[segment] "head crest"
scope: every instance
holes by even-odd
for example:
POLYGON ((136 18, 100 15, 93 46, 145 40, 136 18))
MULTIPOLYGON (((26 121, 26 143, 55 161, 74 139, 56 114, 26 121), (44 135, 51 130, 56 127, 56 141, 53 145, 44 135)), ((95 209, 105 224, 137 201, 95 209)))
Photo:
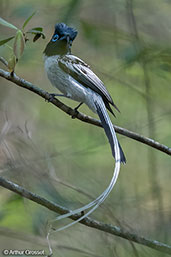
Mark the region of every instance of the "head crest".
POLYGON ((64 23, 59 23, 55 25, 55 34, 58 34, 60 37, 69 36, 70 40, 72 40, 73 41, 77 35, 77 33, 78 33, 76 29, 73 28, 68 26, 64 23))

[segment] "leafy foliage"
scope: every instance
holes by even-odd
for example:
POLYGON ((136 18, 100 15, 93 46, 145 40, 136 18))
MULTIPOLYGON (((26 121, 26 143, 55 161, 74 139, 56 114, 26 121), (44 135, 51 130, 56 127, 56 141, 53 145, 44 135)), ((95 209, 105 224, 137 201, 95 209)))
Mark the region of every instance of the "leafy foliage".
MULTIPOLYGON (((154 132, 152 138, 170 147, 171 143, 171 116, 170 112, 171 84, 170 16, 171 8, 169 1, 157 0, 132 1, 135 20, 139 37, 138 43, 133 30, 132 20, 124 1, 98 0, 76 1, 70 0, 32 1, 4 1, 5 4, 9 3, 8 8, 2 6, 1 13, 4 18, 9 16, 13 24, 22 24, 15 29, 5 26, 5 30, 1 34, 1 39, 13 38, 4 44, 13 46, 17 30, 21 30, 25 39, 24 53, 17 65, 17 73, 21 76, 50 92, 56 93, 55 88, 51 88, 43 69, 42 53, 45 46, 44 40, 39 40, 37 44, 28 44, 36 35, 35 27, 43 26, 44 30, 38 30, 38 36, 45 30, 49 40, 55 23, 67 21, 69 25, 76 27, 79 32, 77 39, 73 44, 72 52, 88 63, 96 74, 102 79, 112 96, 114 101, 121 111, 117 118, 112 120, 114 124, 124 127, 143 135, 149 136, 152 128, 154 132), (27 12, 33 13, 38 7, 39 15, 34 15, 22 30, 27 12), (142 62, 146 65, 146 73, 144 74, 142 62), (148 118, 149 108, 151 116, 148 118)), ((29 190, 67 207, 73 209, 89 202, 102 192, 110 180, 114 163, 110 153, 107 141, 102 130, 87 124, 71 119, 62 112, 32 94, 18 88, 7 81, 1 79, 0 90, 0 162, 1 174, 29 190), (6 119, 11 129, 3 130, 6 119)), ((118 136, 127 158, 127 165, 123 166, 116 188, 101 208, 91 216, 107 223, 117 225, 142 235, 168 243, 171 243, 170 222, 170 197, 171 193, 170 184, 170 157, 126 137, 118 136)), ((4 248, 13 245, 24 249, 42 247, 42 240, 47 253, 46 232, 48 220, 53 219, 55 214, 27 201, 14 202, 9 206, 4 204, 11 196, 7 190, 1 188, 0 201, 1 211, 0 230, 3 226, 8 233, 8 238, 1 233, 0 240, 4 248), (17 237, 11 237, 12 233, 8 229, 12 228, 25 234, 30 233, 27 241, 23 236, 17 237), (9 207, 9 213, 4 209, 9 207)), ((54 256, 65 256, 69 257, 96 256, 142 257, 149 256, 160 257, 164 255, 158 252, 94 230, 79 224, 62 233, 53 235, 52 240, 57 243, 54 248, 54 256), (70 250, 73 246, 93 254, 76 253, 70 250)), ((1 55, 10 55, 12 71, 15 67, 16 57, 10 49, 0 47, 1 55)), ((79 111, 89 115, 95 115, 83 105, 79 111)), ((78 104, 70 100, 61 98, 66 103, 73 108, 78 104)), ((56 227, 64 225, 56 222, 56 227)))
POLYGON ((25 44, 25 42, 23 34, 21 30, 18 30, 16 34, 13 47, 14 55, 15 55, 17 60, 22 56, 24 50, 25 44))
POLYGON ((0 24, 9 28, 13 29, 18 30, 18 28, 12 24, 8 22, 1 18, 0 19, 0 24))
POLYGON ((27 31, 26 33, 30 34, 28 33, 30 33, 34 35, 35 35, 33 39, 33 42, 37 41, 41 36, 44 40, 45 38, 45 36, 43 32, 43 28, 39 27, 34 27, 36 28, 33 28, 27 31))
POLYGON ((14 25, 8 22, 1 18, 0 19, 0 24, 16 30, 16 32, 15 36, 10 37, 6 39, 1 40, 0 43, 0 47, 13 39, 14 39, 13 48, 13 53, 8 61, 8 67, 10 72, 13 72, 15 68, 17 62, 21 57, 24 51, 25 47, 25 43, 29 40, 26 35, 29 34, 34 34, 33 42, 37 41, 41 36, 44 40, 45 38, 45 36, 43 32, 43 28, 42 27, 38 27, 27 30, 29 31, 24 31, 25 28, 29 22, 33 17, 36 13, 37 12, 33 12, 25 21, 22 27, 22 29, 19 29, 14 25))
POLYGON ((5 44, 14 38, 14 36, 13 36, 11 37, 10 37, 6 39, 0 41, 0 46, 4 45, 5 44))

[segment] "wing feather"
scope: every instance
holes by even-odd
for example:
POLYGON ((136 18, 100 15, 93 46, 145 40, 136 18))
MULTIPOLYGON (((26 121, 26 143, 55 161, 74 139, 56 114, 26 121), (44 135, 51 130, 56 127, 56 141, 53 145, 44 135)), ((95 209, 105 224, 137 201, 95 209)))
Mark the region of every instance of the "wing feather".
POLYGON ((110 95, 103 83, 95 74, 90 68, 87 64, 77 57, 76 57, 72 55, 64 55, 66 56, 61 56, 58 60, 59 65, 64 71, 70 75, 80 83, 87 87, 91 88, 94 91, 100 95, 103 99, 107 109, 114 114, 112 110, 109 105, 109 103, 112 105, 119 111, 119 110, 114 103, 111 96, 110 95))

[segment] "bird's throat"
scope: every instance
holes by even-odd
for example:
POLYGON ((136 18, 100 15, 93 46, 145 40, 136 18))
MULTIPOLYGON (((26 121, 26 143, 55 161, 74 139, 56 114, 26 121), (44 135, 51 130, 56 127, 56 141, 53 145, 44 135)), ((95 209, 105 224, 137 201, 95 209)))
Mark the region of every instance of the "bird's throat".
POLYGON ((62 41, 53 42, 51 41, 48 43, 44 51, 44 54, 49 57, 50 56, 59 55, 63 55, 68 54, 70 50, 69 49, 66 41, 62 40, 62 41))

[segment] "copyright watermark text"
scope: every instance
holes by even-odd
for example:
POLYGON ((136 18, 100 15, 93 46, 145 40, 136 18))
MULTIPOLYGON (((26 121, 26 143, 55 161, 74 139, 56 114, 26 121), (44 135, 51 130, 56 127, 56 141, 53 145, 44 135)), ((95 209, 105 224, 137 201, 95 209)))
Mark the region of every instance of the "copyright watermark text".
POLYGON ((16 255, 23 256, 21 255, 32 256, 43 256, 45 255, 45 251, 43 250, 28 250, 30 249, 21 250, 5 249, 2 251, 3 255, 7 256, 10 255, 14 256, 16 255))

